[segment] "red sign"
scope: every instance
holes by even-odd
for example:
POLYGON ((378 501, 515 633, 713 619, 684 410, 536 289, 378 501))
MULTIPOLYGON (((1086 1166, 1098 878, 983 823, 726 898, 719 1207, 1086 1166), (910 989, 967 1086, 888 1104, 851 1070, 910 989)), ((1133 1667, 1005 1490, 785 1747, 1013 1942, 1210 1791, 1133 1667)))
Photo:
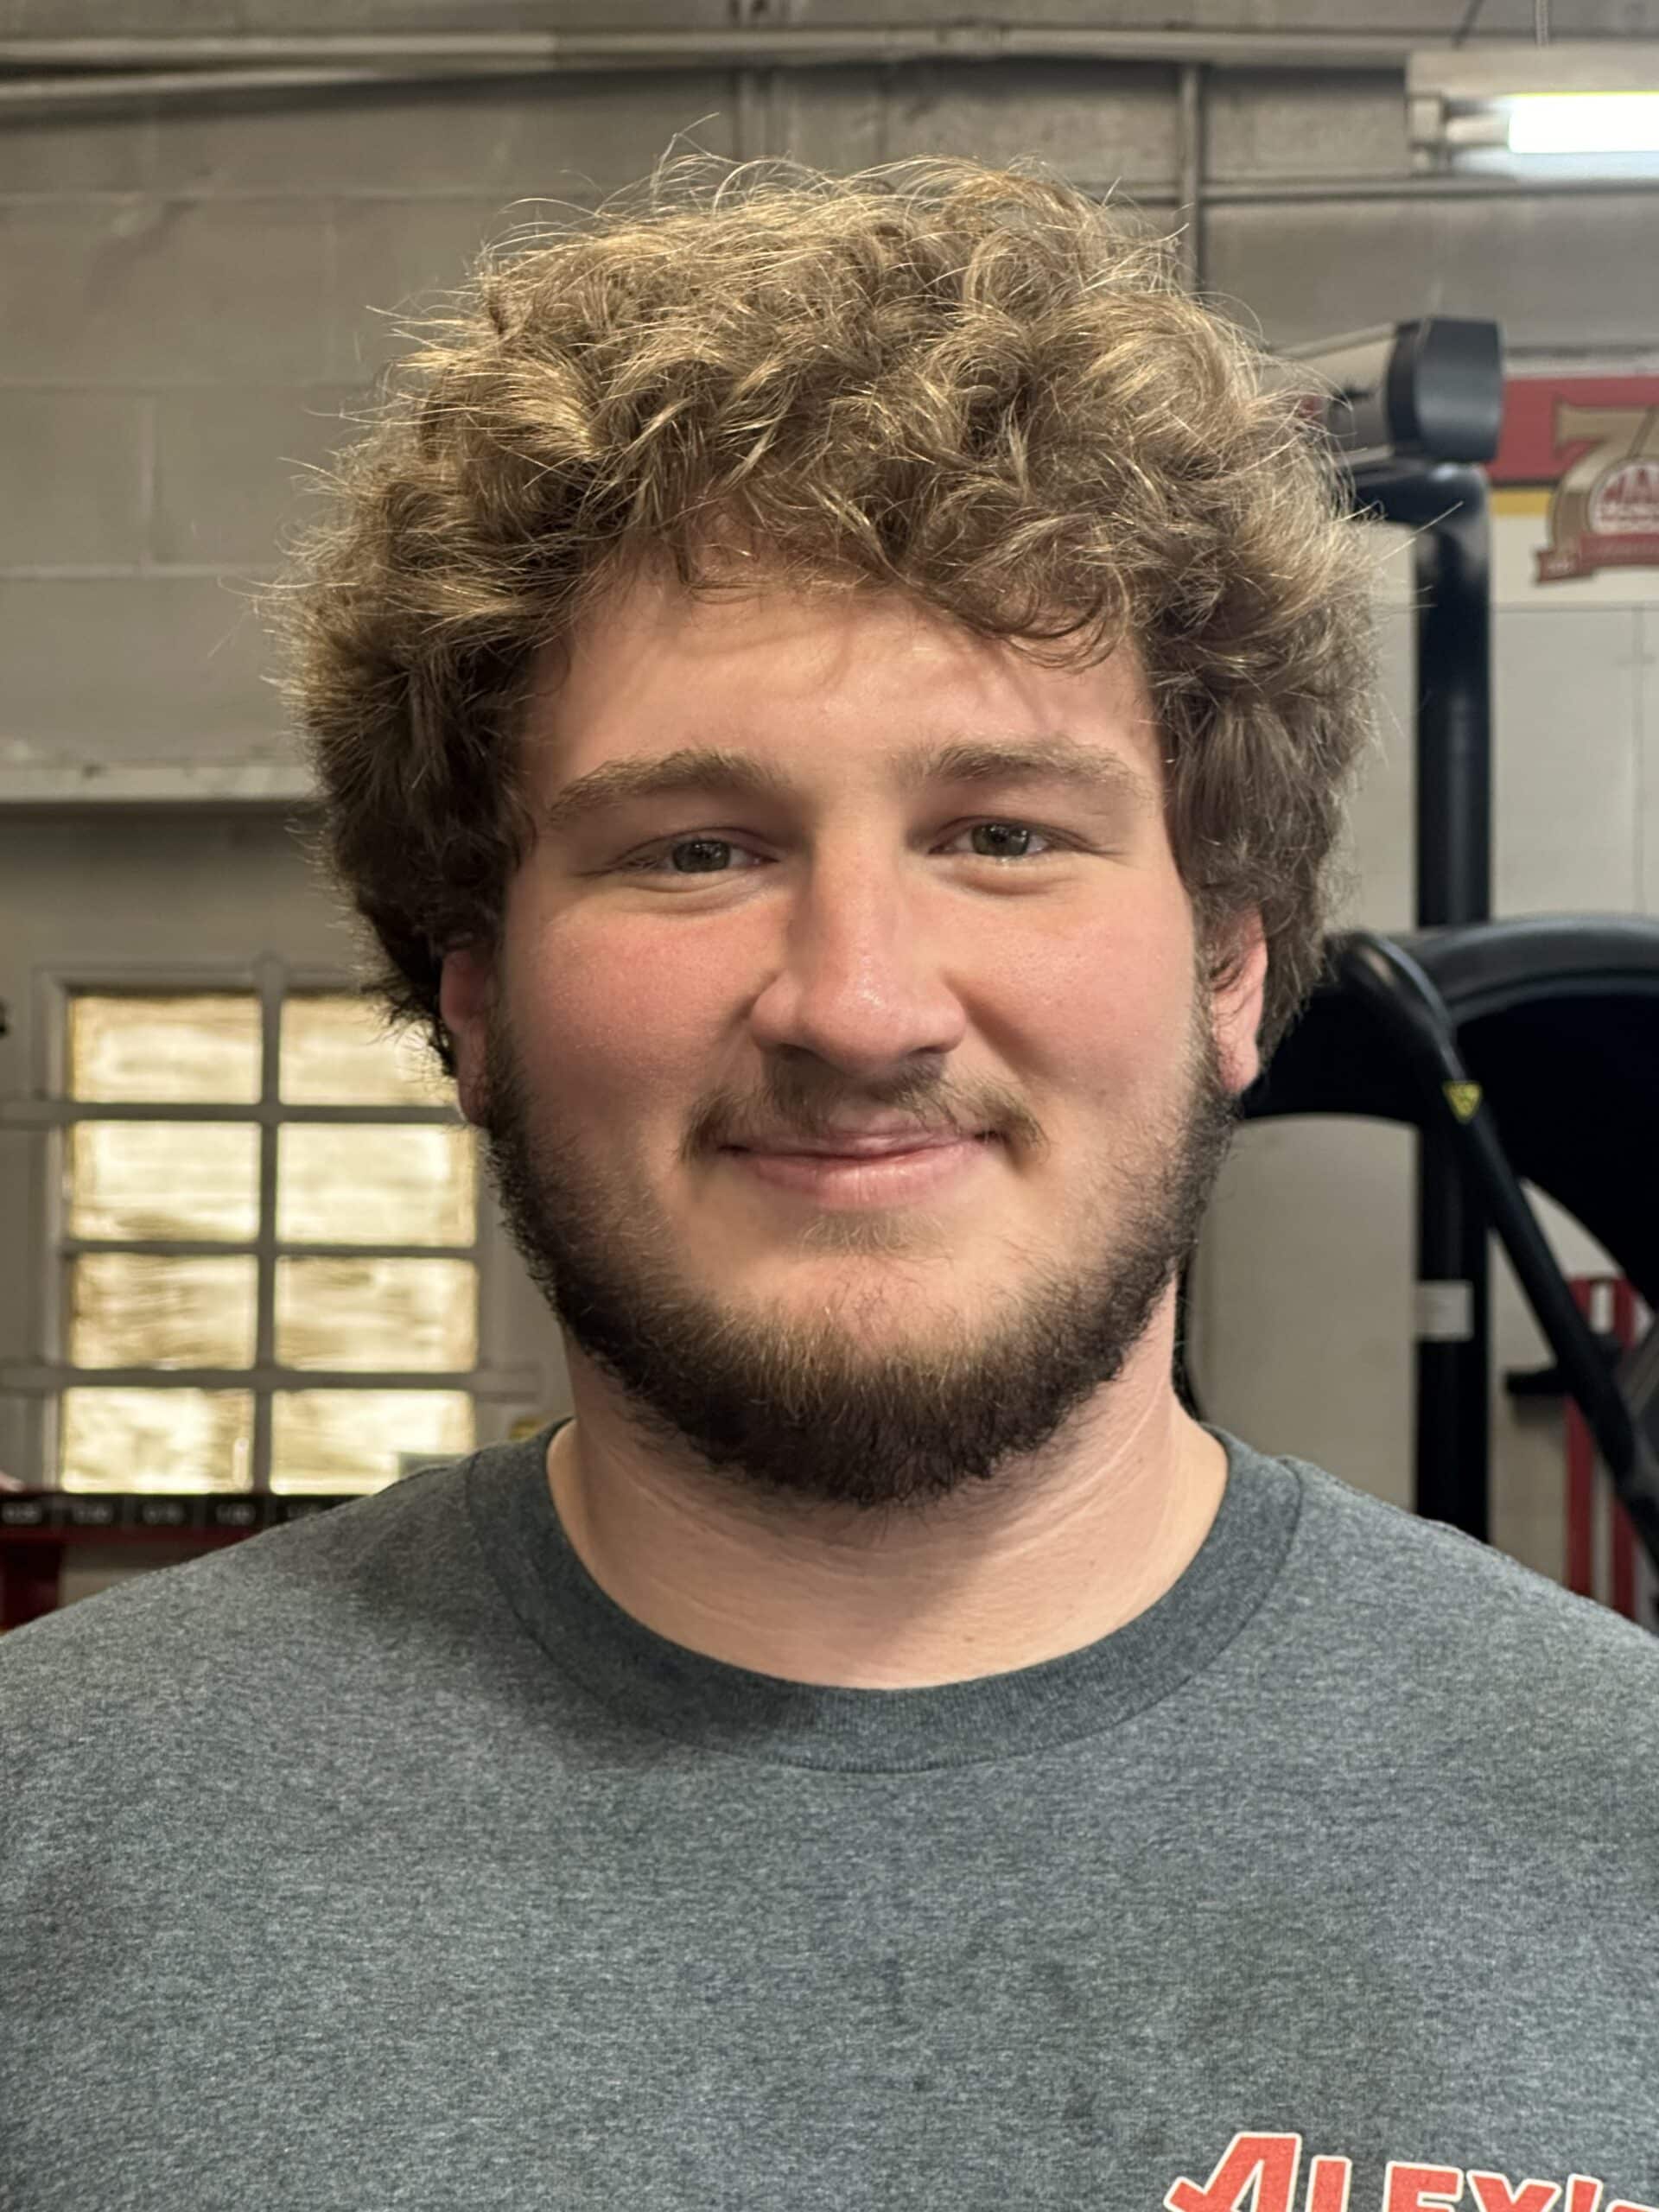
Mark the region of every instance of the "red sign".
POLYGON ((1488 472, 1492 484, 1554 487, 1548 514, 1548 543, 1537 551, 1537 580, 1541 583, 1582 576, 1602 568, 1659 566, 1659 377, 1548 377, 1508 378, 1500 448, 1488 472))

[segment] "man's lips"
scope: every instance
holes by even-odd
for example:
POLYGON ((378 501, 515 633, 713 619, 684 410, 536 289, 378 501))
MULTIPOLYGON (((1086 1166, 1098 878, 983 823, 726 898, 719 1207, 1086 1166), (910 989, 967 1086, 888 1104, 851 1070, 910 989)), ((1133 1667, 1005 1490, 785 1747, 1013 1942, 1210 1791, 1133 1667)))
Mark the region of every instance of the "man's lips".
POLYGON ((728 1147, 729 1150, 757 1153, 773 1157, 868 1158, 942 1147, 978 1140, 986 1133, 950 1131, 871 1138, 840 1140, 826 1143, 796 1142, 728 1147))

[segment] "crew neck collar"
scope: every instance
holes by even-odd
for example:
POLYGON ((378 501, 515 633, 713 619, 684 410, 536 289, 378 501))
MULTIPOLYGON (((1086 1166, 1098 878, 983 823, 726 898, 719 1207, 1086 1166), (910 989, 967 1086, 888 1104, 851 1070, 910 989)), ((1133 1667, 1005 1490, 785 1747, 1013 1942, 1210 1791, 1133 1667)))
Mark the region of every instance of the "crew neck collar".
POLYGON ((1227 1479, 1219 1509, 1201 1547, 1177 1581, 1149 1609, 1089 1646, 1035 1665, 949 1684, 918 1688, 857 1688, 801 1684, 721 1662, 664 1638, 617 1605, 588 1573, 564 1532, 546 1478, 547 1446, 564 1420, 555 1420, 531 1438, 479 1451, 463 1469, 467 1509, 487 1561, 521 1624, 560 1670, 619 1720, 706 1751, 772 1763, 830 1770, 912 1770, 1037 1752, 1127 1722, 1213 1662, 1259 1609, 1286 1560, 1301 1508, 1302 1478, 1292 1465, 1266 1457, 1221 1429, 1208 1427, 1227 1452, 1227 1479))

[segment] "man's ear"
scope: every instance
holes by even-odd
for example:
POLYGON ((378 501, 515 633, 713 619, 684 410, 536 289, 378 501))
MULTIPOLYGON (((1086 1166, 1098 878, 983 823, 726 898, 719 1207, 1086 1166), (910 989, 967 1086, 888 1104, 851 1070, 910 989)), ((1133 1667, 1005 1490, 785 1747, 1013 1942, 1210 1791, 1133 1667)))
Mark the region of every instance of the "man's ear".
POLYGON ((487 1105, 485 1077, 487 1022, 495 988, 494 966, 487 949, 469 945, 454 948, 442 957, 439 999, 440 1014, 451 1039, 455 1059, 459 1103, 467 1122, 480 1126, 487 1105))
POLYGON ((1237 1096, 1261 1074, 1262 1062, 1256 1041, 1262 1017, 1268 956, 1261 914, 1254 908, 1224 926, 1218 936, 1211 972, 1221 976, 1212 992, 1212 1020, 1219 1065, 1226 1089, 1237 1096))

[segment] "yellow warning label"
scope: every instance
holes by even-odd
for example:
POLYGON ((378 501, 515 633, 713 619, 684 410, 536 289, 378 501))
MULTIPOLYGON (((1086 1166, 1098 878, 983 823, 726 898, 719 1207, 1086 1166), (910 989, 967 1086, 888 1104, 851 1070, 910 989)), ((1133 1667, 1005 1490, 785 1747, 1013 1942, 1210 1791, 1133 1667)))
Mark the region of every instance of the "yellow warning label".
POLYGON ((1465 1123, 1471 1120, 1481 1103, 1483 1093, 1481 1084, 1472 1082, 1451 1082, 1443 1086, 1444 1092, 1454 1115, 1460 1123, 1465 1123))

